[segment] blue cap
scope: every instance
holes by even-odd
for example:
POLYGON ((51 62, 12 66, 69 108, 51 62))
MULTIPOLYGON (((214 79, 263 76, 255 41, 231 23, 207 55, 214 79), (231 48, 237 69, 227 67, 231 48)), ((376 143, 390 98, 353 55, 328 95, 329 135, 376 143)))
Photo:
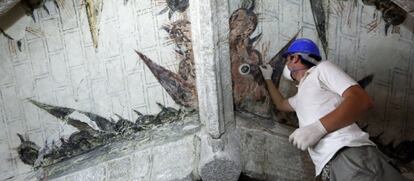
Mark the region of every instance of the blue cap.
POLYGON ((298 53, 308 54, 310 57, 314 58, 319 61, 321 60, 320 52, 318 47, 312 40, 305 38, 299 38, 301 39, 296 39, 289 47, 286 52, 284 52, 282 56, 285 58, 289 55, 293 54, 298 53))

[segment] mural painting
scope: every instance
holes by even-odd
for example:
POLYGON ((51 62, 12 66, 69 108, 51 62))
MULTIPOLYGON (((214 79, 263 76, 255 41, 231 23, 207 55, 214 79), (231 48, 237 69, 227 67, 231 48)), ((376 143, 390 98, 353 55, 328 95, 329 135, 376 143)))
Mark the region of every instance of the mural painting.
MULTIPOLYGON (((175 52, 180 59, 178 73, 173 72, 159 65, 138 50, 136 52, 140 60, 144 62, 162 86, 175 102, 185 108, 178 110, 160 105, 162 111, 155 115, 143 115, 136 111, 139 116, 137 120, 131 121, 119 116, 117 121, 108 119, 92 113, 70 108, 48 105, 34 100, 30 102, 43 110, 77 128, 79 131, 72 134, 67 140, 61 139, 61 146, 53 145, 47 148, 41 148, 20 134, 18 136, 22 142, 17 151, 23 162, 34 167, 47 166, 94 149, 106 144, 122 139, 129 139, 139 132, 165 124, 181 120, 188 115, 196 114, 198 105, 197 98, 195 70, 190 28, 191 24, 185 16, 161 28, 169 34, 169 40, 175 44, 175 52), (75 112, 84 115, 90 119, 96 127, 68 116, 75 112)), ((265 60, 263 54, 266 53, 255 49, 255 44, 261 39, 261 34, 252 37, 259 22, 258 15, 254 12, 257 2, 248 0, 243 2, 241 7, 233 11, 229 19, 229 38, 231 69, 233 84, 233 96, 235 111, 255 117, 274 120, 296 127, 295 118, 290 116, 293 121, 286 123, 286 115, 277 112, 267 91, 265 83, 258 66, 268 62, 274 69, 272 80, 275 85, 279 85, 284 66, 286 61, 281 55, 297 37, 299 32, 292 36, 290 40, 269 60, 265 60)), ((326 37, 327 23, 326 3, 311 0, 311 6, 319 38, 326 55, 328 54, 328 41, 326 37)), ((390 145, 382 145, 374 136, 373 139, 386 154, 395 159, 399 163, 410 163, 413 159, 414 147, 412 142, 406 141, 396 146, 390 145)), ((368 5, 374 5, 383 12, 383 17, 386 22, 386 33, 389 26, 401 24, 406 14, 388 1, 369 1, 365 0, 364 3, 368 5)), ((158 13, 161 15, 168 12, 169 20, 177 12, 185 12, 188 7, 188 0, 166 0, 167 7, 158 13)), ((98 36, 99 28, 92 28, 96 23, 94 11, 89 9, 88 17, 93 17, 89 21, 94 44, 98 36)), ((358 81, 362 87, 366 87, 374 79, 372 74, 358 81)), ((90 6, 97 7, 90 2, 90 6)), ((125 0, 125 5, 129 2, 125 0)))
MULTIPOLYGON (((390 26, 397 26, 403 23, 406 18, 407 14, 405 11, 390 0, 362 0, 363 4, 369 6, 375 6, 378 11, 381 11, 382 15, 382 18, 385 22, 384 31, 387 36, 390 26)), ((327 59, 328 52, 328 41, 326 32, 328 28, 328 23, 329 16, 328 14, 330 6, 330 1, 322 0, 311 0, 310 3, 316 29, 324 51, 327 59)), ((369 32, 378 27, 379 22, 378 21, 373 21, 369 26, 369 32)), ((355 8, 358 2, 353 1, 355 8)))
POLYGON ((161 28, 169 34, 169 40, 175 43, 176 47, 175 52, 180 58, 178 73, 175 73, 157 64, 139 51, 136 51, 140 58, 148 67, 159 82, 176 103, 182 106, 192 108, 198 108, 197 93, 195 83, 196 79, 195 74, 195 70, 193 53, 191 41, 190 22, 186 20, 178 20, 161 28))
POLYGON ((189 0, 168 0, 166 1, 167 5, 164 9, 159 12, 159 14, 162 14, 168 12, 168 18, 171 19, 171 18, 175 12, 181 12, 179 13, 185 12, 189 5, 189 0))
POLYGON ((328 28, 328 23, 326 23, 328 18, 327 13, 327 8, 329 1, 328 2, 321 0, 312 0, 311 2, 310 0, 311 8, 316 28, 318 35, 318 36, 322 44, 322 47, 325 53, 325 58, 327 58, 328 52, 328 42, 327 38, 326 31, 328 28))
MULTIPOLYGON (((42 147, 37 145, 29 139, 17 133, 21 143, 17 150, 19 157, 23 163, 33 166, 36 169, 48 166, 75 156, 83 154, 108 144, 122 140, 139 140, 140 132, 162 126, 163 125, 184 120, 187 117, 197 114, 197 95, 195 85, 195 74, 192 50, 190 27, 190 22, 185 19, 180 19, 162 27, 169 35, 169 41, 176 45, 175 51, 180 58, 179 69, 178 73, 174 73, 155 63, 143 54, 137 51, 136 52, 177 104, 184 107, 180 109, 170 108, 157 103, 161 110, 158 114, 152 115, 145 115, 135 110, 133 110, 138 116, 137 120, 132 121, 115 114, 118 119, 108 119, 100 115, 71 108, 45 104, 34 100, 29 100, 32 104, 55 117, 59 120, 74 127, 78 130, 70 135, 67 139, 61 138, 51 143, 47 143, 42 147), (83 115, 88 120, 80 120, 72 115, 74 114, 83 115)), ((166 1, 170 19, 174 11, 183 12, 188 8, 188 1, 166 1)), ((95 10, 87 9, 88 16, 90 17, 89 23, 93 40, 95 46, 98 28, 96 26, 99 19, 94 13, 99 13, 95 10)), ((87 6, 91 7, 102 7, 102 1, 96 6, 95 1, 91 1, 87 0, 87 6)))
MULTIPOLYGON (((375 6, 377 10, 381 11, 383 20, 386 22, 384 29, 386 36, 391 25, 392 26, 396 26, 402 24, 406 18, 407 14, 405 11, 390 0, 362 0, 362 2, 366 5, 371 6, 375 6)), ((374 27, 373 28, 377 26, 378 25, 374 24, 370 26, 374 27)))
POLYGON ((116 114, 119 120, 108 119, 90 112, 86 112, 70 108, 55 106, 42 103, 33 100, 29 100, 39 108, 47 112, 62 121, 76 128, 78 131, 71 134, 68 139, 60 138, 59 144, 54 142, 50 145, 46 144, 45 146, 40 147, 26 138, 19 134, 18 135, 21 141, 21 145, 17 149, 20 158, 23 162, 36 168, 48 166, 58 162, 87 152, 109 143, 127 139, 132 140, 136 140, 140 132, 184 119, 185 117, 197 113, 193 110, 183 109, 178 110, 158 104, 162 110, 157 114, 153 115, 145 115, 135 110, 134 111, 139 117, 134 121, 128 120, 116 114), (90 121, 89 123, 84 121, 79 120, 71 116, 75 113, 86 116, 90 121))
POLYGON ((241 7, 233 12, 230 17, 229 23, 230 29, 229 39, 231 59, 231 70, 233 82, 233 97, 236 111, 249 114, 263 118, 275 118, 276 110, 269 95, 263 78, 260 71, 259 66, 265 63, 271 64, 274 69, 272 80, 278 86, 286 60, 281 55, 296 38, 297 34, 270 60, 264 60, 261 52, 254 48, 253 44, 260 38, 261 34, 254 37, 251 37, 257 26, 258 22, 258 17, 254 10, 256 1, 244 1, 241 7))
MULTIPOLYGON (((0 22, 0 32, 10 40, 9 44, 9 48, 16 51, 16 46, 19 51, 22 51, 22 44, 21 40, 22 40, 24 36, 26 31, 32 33, 36 35, 44 35, 44 33, 38 30, 30 29, 29 26, 30 22, 27 17, 30 16, 35 23, 37 20, 34 12, 40 8, 44 9, 48 15, 50 11, 45 3, 52 2, 57 9, 65 13, 65 5, 64 0, 22 0, 20 4, 18 4, 12 9, 8 12, 4 14, 2 18, 8 21, 0 22), (16 23, 19 25, 15 25, 10 28, 11 25, 16 23)), ((81 0, 83 6, 85 7, 89 26, 93 44, 96 49, 98 47, 99 25, 103 4, 103 0, 81 0)))

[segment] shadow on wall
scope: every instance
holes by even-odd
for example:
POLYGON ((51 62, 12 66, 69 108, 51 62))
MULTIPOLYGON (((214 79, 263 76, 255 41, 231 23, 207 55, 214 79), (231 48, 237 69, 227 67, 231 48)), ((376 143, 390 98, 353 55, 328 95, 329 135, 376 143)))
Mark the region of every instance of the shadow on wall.
POLYGON ((255 179, 248 176, 242 173, 239 178, 238 181, 263 181, 261 180, 255 179))
POLYGON ((409 15, 408 15, 403 24, 401 25, 403 26, 408 30, 410 30, 413 34, 414 32, 414 17, 409 15))

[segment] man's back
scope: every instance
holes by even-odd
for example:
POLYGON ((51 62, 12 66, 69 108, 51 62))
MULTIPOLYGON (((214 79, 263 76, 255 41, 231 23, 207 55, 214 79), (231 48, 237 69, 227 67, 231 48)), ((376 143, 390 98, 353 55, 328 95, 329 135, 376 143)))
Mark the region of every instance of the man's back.
MULTIPOLYGON (((297 94, 289 99, 289 103, 295 110, 299 120, 300 127, 309 125, 317 121, 321 118, 334 110, 343 101, 342 94, 347 89, 352 86, 357 85, 357 82, 350 77, 334 64, 328 61, 324 61, 308 70, 303 78, 299 82, 297 94)), ((337 151, 346 146, 353 147, 365 145, 376 145, 369 140, 369 135, 361 130, 355 123, 350 125, 325 135, 315 146, 308 149, 310 155, 315 165, 316 172, 317 176, 321 171, 323 167, 334 155, 337 151)))

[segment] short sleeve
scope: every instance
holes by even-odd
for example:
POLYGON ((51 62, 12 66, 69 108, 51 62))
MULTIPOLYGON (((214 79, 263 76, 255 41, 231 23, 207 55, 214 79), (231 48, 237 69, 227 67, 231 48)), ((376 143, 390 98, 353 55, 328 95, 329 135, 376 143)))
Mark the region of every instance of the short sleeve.
POLYGON ((293 96, 289 98, 288 97, 288 102, 293 109, 296 110, 296 96, 297 95, 293 96))
POLYGON ((319 79, 322 84, 322 85, 326 86, 326 88, 342 96, 343 92, 350 87, 354 85, 357 85, 358 83, 341 69, 336 65, 330 62, 326 61, 324 61, 318 65, 319 73, 319 79))

